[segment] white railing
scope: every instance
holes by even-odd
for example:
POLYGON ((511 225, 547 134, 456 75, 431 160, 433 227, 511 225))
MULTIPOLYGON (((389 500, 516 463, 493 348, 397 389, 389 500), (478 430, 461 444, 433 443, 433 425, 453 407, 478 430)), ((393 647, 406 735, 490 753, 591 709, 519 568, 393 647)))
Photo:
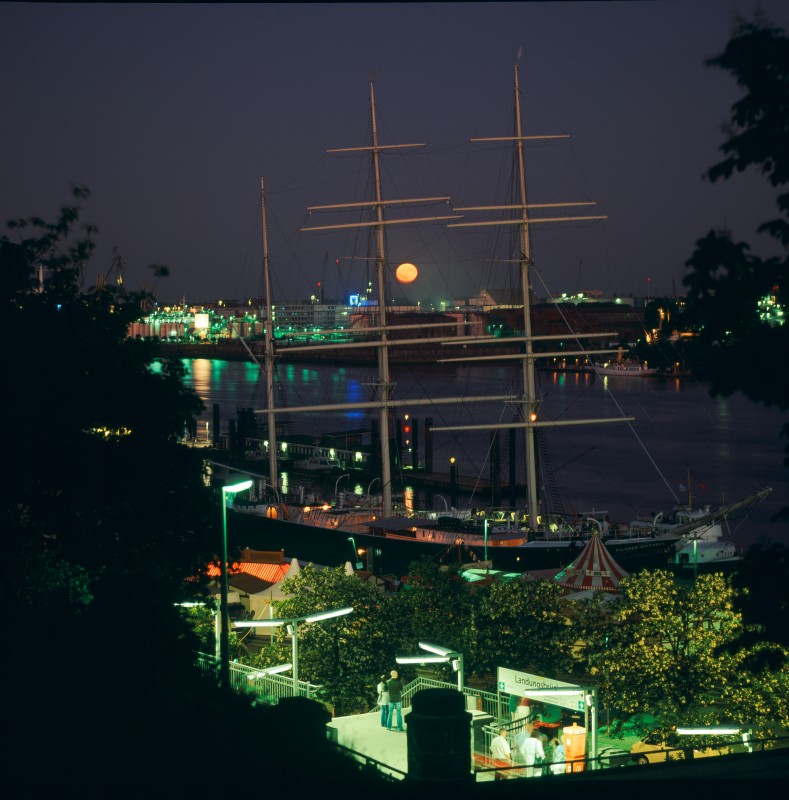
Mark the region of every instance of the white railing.
MULTIPOLYGON (((282 674, 261 674, 260 670, 250 666, 236 662, 230 662, 230 684, 232 689, 239 693, 254 696, 259 703, 276 704, 281 698, 294 696, 294 686, 292 678, 282 674)), ((214 656, 203 653, 197 653, 197 666, 204 675, 216 675, 218 667, 217 660, 214 656)), ((316 692, 320 687, 305 681, 298 681, 295 695, 315 699, 316 692)))

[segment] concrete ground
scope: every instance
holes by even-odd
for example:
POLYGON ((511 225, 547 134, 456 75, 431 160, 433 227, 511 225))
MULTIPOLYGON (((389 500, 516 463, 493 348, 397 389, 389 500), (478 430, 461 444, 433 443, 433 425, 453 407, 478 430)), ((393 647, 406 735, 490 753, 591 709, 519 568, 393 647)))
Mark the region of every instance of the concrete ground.
MULTIPOLYGON (((408 773, 408 739, 407 732, 388 731, 380 725, 380 712, 334 718, 328 725, 333 740, 344 747, 348 748, 381 765, 380 770, 401 780, 408 773)), ((598 734, 598 754, 602 756, 608 750, 629 752, 630 747, 636 737, 630 737, 623 740, 614 739, 598 734)), ((478 772, 476 776, 477 782, 492 781, 494 777, 494 772, 478 772)), ((408 715, 411 709, 403 709, 404 726, 407 730, 408 715)), ((471 711, 476 718, 482 712, 471 711)), ((629 766, 629 760, 623 760, 629 766)))

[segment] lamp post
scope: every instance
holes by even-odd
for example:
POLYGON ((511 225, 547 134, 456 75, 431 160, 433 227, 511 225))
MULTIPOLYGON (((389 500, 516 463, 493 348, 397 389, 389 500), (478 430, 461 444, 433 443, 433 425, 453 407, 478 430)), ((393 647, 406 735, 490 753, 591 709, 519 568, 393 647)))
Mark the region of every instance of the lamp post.
POLYGON ((463 654, 452 649, 426 642, 419 642, 419 647, 434 655, 397 656, 395 660, 400 664, 450 663, 452 664, 453 670, 458 672, 458 691, 463 692, 464 676, 464 665, 463 654))
POLYGON ((220 568, 220 616, 221 620, 220 629, 220 683, 223 688, 229 688, 230 684, 229 651, 229 623, 228 600, 228 566, 227 519, 226 511, 228 494, 234 494, 250 488, 253 483, 252 479, 239 476, 222 486, 222 548, 220 568))
POLYGON ((278 505, 281 503, 280 496, 279 492, 276 487, 272 484, 264 481, 262 484, 264 491, 266 487, 270 488, 274 494, 278 505))
POLYGON ((292 662, 293 696, 298 696, 298 682, 299 678, 298 665, 298 623, 310 623, 350 614, 355 609, 351 606, 341 608, 318 612, 302 616, 277 619, 264 619, 236 621, 233 626, 239 628, 277 627, 285 625, 292 640, 292 662))
POLYGON ((359 552, 356 545, 355 539, 352 535, 346 538, 352 545, 354 553, 354 564, 358 570, 361 566, 361 562, 359 562, 359 552))
POLYGON ((458 506, 458 468, 455 457, 450 457, 450 470, 449 474, 450 480, 450 501, 453 508, 458 506))
POLYGON ((349 477, 349 474, 344 474, 340 476, 339 476, 335 484, 335 500, 338 496, 338 487, 341 480, 347 477, 349 477))

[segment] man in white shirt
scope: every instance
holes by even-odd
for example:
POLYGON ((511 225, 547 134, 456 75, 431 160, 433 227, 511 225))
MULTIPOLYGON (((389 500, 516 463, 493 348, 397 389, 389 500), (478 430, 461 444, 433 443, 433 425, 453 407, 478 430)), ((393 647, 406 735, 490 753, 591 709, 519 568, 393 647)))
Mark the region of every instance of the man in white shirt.
MULTIPOLYGON (((503 762, 495 766, 508 766, 512 764, 511 749, 507 739, 507 729, 501 726, 498 730, 498 735, 492 739, 490 747, 492 758, 498 762, 503 762)), ((508 777, 507 773, 502 773, 498 771, 494 774, 496 780, 508 777)))

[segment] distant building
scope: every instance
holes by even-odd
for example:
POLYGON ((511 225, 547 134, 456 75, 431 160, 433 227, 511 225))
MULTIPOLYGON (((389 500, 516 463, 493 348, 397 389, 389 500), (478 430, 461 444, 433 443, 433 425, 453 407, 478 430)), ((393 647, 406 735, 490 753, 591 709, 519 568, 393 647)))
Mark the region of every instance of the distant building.
MULTIPOLYGON (((466 335, 491 335, 504 337, 521 335, 523 298, 520 289, 484 289, 475 296, 439 304, 439 309, 426 311, 418 305, 387 305, 387 320, 391 326, 414 326, 392 332, 392 339, 442 339, 466 335)), ((217 342, 241 337, 245 339, 263 338, 265 327, 264 308, 256 305, 257 299, 242 303, 221 301, 203 306, 158 307, 129 326, 129 336, 176 342, 217 342)), ((609 297, 596 289, 571 295, 560 294, 547 298, 533 306, 533 331, 535 335, 568 335, 568 328, 580 332, 615 332, 628 343, 645 337, 643 310, 645 302, 632 297, 609 297)), ((295 343, 306 342, 316 331, 347 331, 376 326, 377 307, 373 304, 324 304, 312 302, 276 303, 273 308, 275 337, 295 343)))

